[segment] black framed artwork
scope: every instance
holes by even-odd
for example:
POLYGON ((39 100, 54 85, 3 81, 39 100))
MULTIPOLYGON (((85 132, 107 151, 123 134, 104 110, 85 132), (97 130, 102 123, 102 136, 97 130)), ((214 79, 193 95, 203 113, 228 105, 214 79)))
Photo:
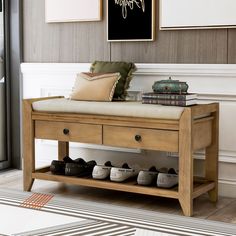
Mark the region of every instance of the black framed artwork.
POLYGON ((107 0, 107 13, 108 17, 107 24, 107 37, 108 41, 153 41, 154 39, 155 7, 155 0, 107 0))

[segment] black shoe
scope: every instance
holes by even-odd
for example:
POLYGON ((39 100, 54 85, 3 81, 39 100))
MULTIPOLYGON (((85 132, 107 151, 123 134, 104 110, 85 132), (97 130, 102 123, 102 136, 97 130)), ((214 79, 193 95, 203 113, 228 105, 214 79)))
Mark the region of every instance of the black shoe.
POLYGON ((92 174, 93 169, 96 164, 96 162, 94 160, 86 162, 82 159, 81 158, 80 162, 74 163, 67 163, 65 169, 65 175, 70 176, 78 176, 76 177, 88 176, 92 174))
POLYGON ((148 171, 153 172, 157 172, 158 174, 158 171, 155 166, 151 166, 153 167, 150 167, 148 171))
POLYGON ((68 156, 66 156, 63 158, 63 162, 66 163, 73 163, 75 161, 68 156))
POLYGON ((109 167, 113 167, 113 166, 110 161, 108 161, 103 165, 109 167))
POLYGON ((124 163, 121 168, 126 169, 131 169, 128 165, 127 163, 124 163))
POLYGON ((54 160, 51 162, 50 169, 50 170, 52 174, 63 175, 65 174, 65 167, 66 163, 63 161, 54 160))
POLYGON ((172 174, 177 175, 178 174, 175 170, 174 168, 170 168, 168 171, 168 174, 172 174))
POLYGON ((71 159, 69 156, 65 156, 63 159, 63 161, 55 160, 52 161, 50 166, 50 170, 52 173, 53 174, 61 175, 65 175, 65 169, 66 163, 81 163, 81 160, 85 161, 83 159, 79 158, 75 160, 71 159))

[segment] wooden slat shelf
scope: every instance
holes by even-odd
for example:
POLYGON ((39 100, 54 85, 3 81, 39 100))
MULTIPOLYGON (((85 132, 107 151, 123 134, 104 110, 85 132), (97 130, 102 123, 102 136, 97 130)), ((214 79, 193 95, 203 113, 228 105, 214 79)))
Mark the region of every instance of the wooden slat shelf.
POLYGON ((108 180, 97 180, 90 178, 81 178, 73 177, 58 175, 54 175, 49 172, 44 173, 40 172, 36 172, 32 174, 32 178, 51 181, 55 181, 64 183, 77 185, 84 186, 99 188, 111 190, 114 190, 127 192, 144 194, 148 195, 166 197, 178 199, 178 192, 173 190, 165 189, 161 189, 154 187, 148 187, 136 185, 132 182, 120 183, 112 182, 108 180))
MULTIPOLYGON (((108 180, 99 180, 93 179, 89 177, 73 177, 67 176, 50 174, 49 167, 45 167, 38 170, 32 174, 32 177, 37 179, 60 182, 64 183, 90 187, 121 191, 156 196, 178 199, 179 196, 178 191, 178 187, 170 189, 165 189, 149 186, 142 186, 138 185, 136 181, 132 180, 127 182, 121 183, 112 182, 108 180)), ((205 180, 201 180, 198 182, 194 182, 193 198, 197 197, 203 193, 208 191, 214 188, 215 186, 214 182, 205 180)))

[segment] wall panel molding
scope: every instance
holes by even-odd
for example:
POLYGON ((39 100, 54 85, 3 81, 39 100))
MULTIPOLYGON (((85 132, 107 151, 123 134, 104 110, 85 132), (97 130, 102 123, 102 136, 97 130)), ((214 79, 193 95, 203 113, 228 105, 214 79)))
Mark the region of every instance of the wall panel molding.
POLYGON ((217 77, 235 77, 236 75, 236 66, 233 64, 155 64, 157 63, 150 64, 136 63, 138 70, 133 74, 138 75, 164 75, 171 76, 172 74, 176 76, 180 75, 181 76, 192 76, 197 77, 195 76, 202 77, 210 76, 217 77))
MULTIPOLYGON (((194 77, 198 76, 229 77, 236 77, 236 64, 169 64, 147 63, 136 63, 137 70, 133 75, 146 75, 144 76, 153 75, 164 75, 168 76, 172 75, 177 76, 179 75, 184 76, 194 76, 194 77)), ((87 70, 91 67, 91 63, 33 63, 31 62, 29 63, 26 62, 21 64, 21 72, 25 74, 33 73, 36 69, 40 74, 51 73, 72 72, 76 72, 80 70, 87 70)))

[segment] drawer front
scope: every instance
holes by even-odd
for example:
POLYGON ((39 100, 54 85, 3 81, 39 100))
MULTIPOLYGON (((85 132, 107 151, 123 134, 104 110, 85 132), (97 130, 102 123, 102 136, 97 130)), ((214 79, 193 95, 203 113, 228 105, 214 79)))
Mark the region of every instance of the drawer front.
POLYGON ((133 148, 147 149, 165 151, 174 152, 178 152, 178 131, 147 129, 131 128, 125 127, 103 126, 103 144, 106 145, 122 147, 133 148))
POLYGON ((61 122, 59 122, 36 121, 35 122, 35 137, 37 138, 44 139, 48 139, 62 141, 72 141, 85 143, 102 144, 102 126, 100 125, 84 124, 77 123, 61 122))

